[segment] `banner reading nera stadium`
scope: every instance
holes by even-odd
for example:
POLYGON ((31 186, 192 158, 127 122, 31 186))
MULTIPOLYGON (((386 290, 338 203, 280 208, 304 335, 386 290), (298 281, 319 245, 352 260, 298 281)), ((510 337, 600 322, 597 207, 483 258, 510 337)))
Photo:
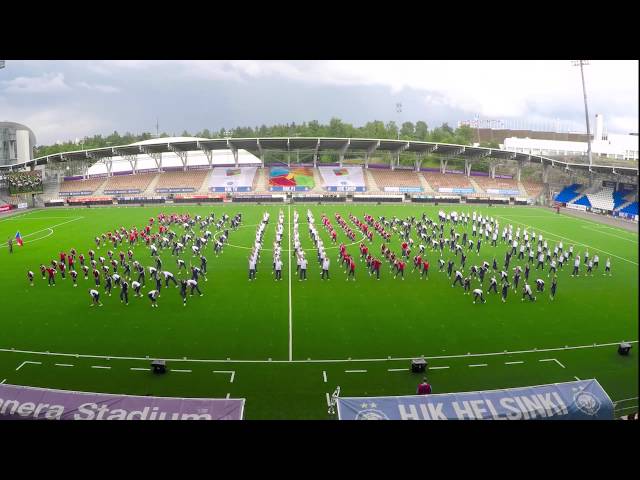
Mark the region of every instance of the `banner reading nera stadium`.
POLYGON ((133 396, 69 391, 0 384, 0 420, 174 420, 241 420, 243 415, 245 399, 174 398, 169 397, 133 396))
POLYGON ((391 397, 363 397, 337 398, 339 420, 471 420, 475 419, 498 420, 522 420, 537 419, 560 420, 613 420, 613 402, 595 379, 530 387, 475 392, 391 397))

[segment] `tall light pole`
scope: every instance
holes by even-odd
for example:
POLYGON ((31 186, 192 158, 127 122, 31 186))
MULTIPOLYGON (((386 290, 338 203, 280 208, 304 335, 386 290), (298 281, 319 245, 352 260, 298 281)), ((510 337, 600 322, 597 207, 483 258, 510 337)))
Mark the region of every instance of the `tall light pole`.
POLYGON ((588 148, 587 152, 589 164, 590 168, 592 165, 592 161, 591 140, 590 129, 589 116, 587 102, 587 98, 583 68, 585 65, 589 65, 589 61, 583 60, 574 60, 572 62, 573 66, 579 66, 580 68, 582 82, 584 101, 586 122, 587 132, 587 138, 588 148))
POLYGON ((402 103, 396 103, 396 111, 398 114, 398 121, 399 119, 398 126, 398 134, 397 139, 400 140, 400 127, 402 108, 402 103))

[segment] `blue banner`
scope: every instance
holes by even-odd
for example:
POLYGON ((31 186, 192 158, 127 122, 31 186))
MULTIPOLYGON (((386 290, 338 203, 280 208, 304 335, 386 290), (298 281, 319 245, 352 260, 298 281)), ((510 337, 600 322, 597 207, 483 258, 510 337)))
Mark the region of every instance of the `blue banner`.
POLYGON ((337 399, 338 415, 340 420, 471 420, 476 419, 499 420, 520 420, 539 419, 562 420, 612 420, 614 407, 610 398, 595 379, 510 389, 443 394, 388 397, 346 397, 337 399))

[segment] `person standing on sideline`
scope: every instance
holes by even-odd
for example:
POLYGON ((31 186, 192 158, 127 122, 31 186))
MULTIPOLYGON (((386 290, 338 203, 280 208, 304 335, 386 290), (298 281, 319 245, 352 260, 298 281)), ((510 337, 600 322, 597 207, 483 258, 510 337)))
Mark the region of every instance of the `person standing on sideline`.
POLYGON ((13 240, 10 236, 8 240, 9 253, 12 254, 13 252, 13 240))
POLYGON ((424 376, 422 383, 419 384, 417 388, 417 394, 422 395, 427 395, 432 393, 432 389, 430 384, 427 382, 427 378, 425 377, 424 376))

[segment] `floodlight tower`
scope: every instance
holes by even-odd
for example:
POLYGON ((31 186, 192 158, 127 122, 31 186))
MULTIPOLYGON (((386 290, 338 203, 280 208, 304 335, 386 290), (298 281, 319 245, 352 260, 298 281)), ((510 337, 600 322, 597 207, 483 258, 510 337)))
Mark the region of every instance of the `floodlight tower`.
POLYGON ((400 126, 401 119, 402 107, 402 103, 396 103, 396 111, 398 114, 398 138, 396 139, 400 140, 400 130, 401 124, 400 126))
POLYGON ((583 68, 585 65, 589 65, 589 61, 585 60, 574 60, 572 62, 573 66, 579 66, 580 68, 582 82, 584 101, 585 112, 587 132, 587 138, 588 148, 587 152, 589 164, 590 169, 592 165, 591 137, 590 132, 589 113, 588 115, 587 97, 585 83, 583 68))

